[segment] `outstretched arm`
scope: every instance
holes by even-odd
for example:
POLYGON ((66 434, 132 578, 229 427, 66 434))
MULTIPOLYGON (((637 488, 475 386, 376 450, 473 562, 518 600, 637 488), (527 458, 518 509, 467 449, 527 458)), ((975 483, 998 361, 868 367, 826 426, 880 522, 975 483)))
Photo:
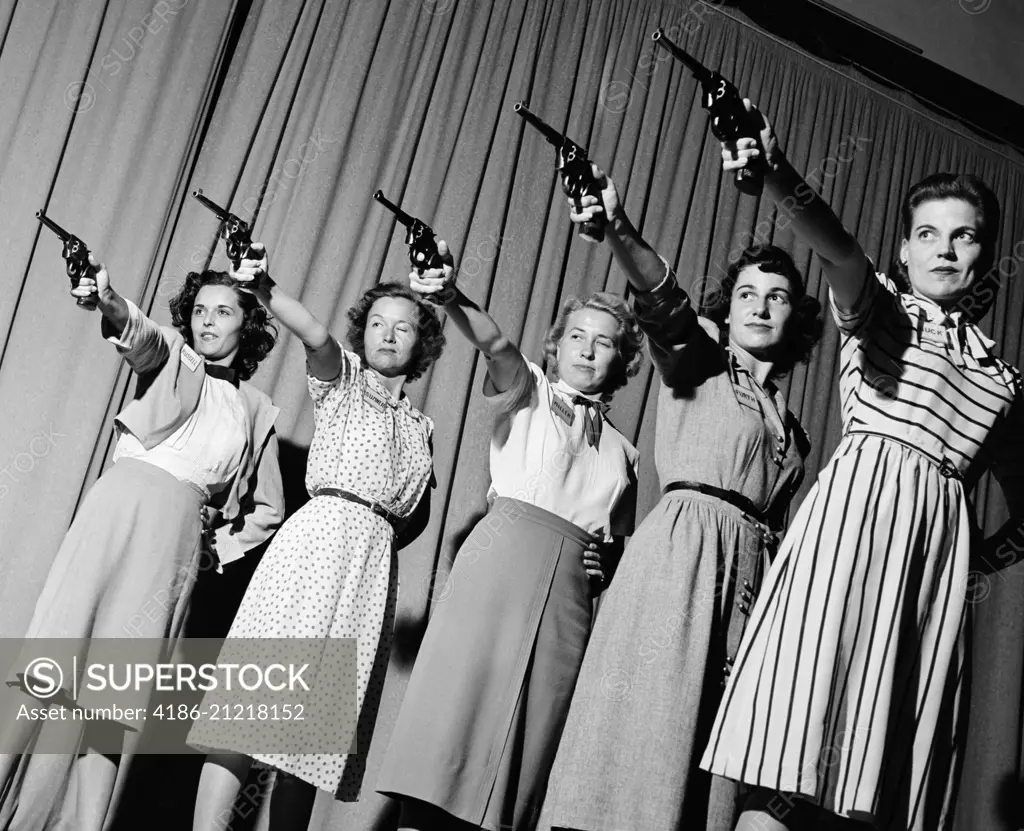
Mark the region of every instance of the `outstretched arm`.
POLYGON ((81 279, 77 287, 70 290, 71 295, 77 298, 93 299, 96 305, 83 308, 97 308, 102 314, 109 329, 118 334, 122 333, 129 320, 129 308, 125 299, 114 290, 110 283, 109 275, 105 266, 97 261, 90 252, 88 260, 91 267, 89 274, 81 279))
POLYGON ((766 168, 764 180, 766 189, 781 209, 788 214, 795 232, 804 239, 823 261, 824 275, 830 286, 836 306, 841 311, 852 311, 861 295, 868 275, 869 262, 861 246, 826 203, 804 180, 785 157, 770 122, 745 98, 746 108, 761 119, 764 125, 758 138, 747 138, 722 145, 723 169, 729 171, 756 165, 766 168))
POLYGON ((328 382, 338 377, 342 367, 342 352, 340 346, 323 324, 296 299, 284 292, 269 276, 269 260, 263 243, 255 242, 250 246, 247 257, 240 262, 239 268, 230 274, 243 285, 243 290, 252 293, 280 323, 299 338, 305 346, 307 358, 312 374, 317 378, 328 382))
POLYGON ((413 290, 422 295, 438 294, 444 299, 446 312, 456 327, 486 359, 487 371, 496 392, 505 392, 511 386, 524 359, 518 347, 503 334, 498 325, 490 315, 462 293, 455 284, 455 273, 453 257, 445 241, 439 240, 438 251, 444 263, 443 268, 409 273, 410 284, 413 290))
POLYGON ((574 199, 569 198, 570 219, 578 225, 591 220, 598 214, 603 213, 607 216, 606 236, 615 257, 634 290, 640 292, 648 292, 660 285, 666 278, 667 270, 664 262, 654 249, 642 238, 624 211, 615 184, 596 164, 592 164, 592 173, 601 190, 600 200, 596 196, 586 195, 579 200, 579 208, 574 199))
POLYGON ((159 370, 169 358, 170 350, 159 326, 113 289, 105 266, 97 261, 89 254, 89 261, 91 268, 89 275, 81 279, 77 288, 71 289, 71 294, 77 298, 92 298, 95 304, 83 308, 99 310, 102 314, 101 333, 110 342, 116 345, 119 352, 135 372, 141 375, 159 370))

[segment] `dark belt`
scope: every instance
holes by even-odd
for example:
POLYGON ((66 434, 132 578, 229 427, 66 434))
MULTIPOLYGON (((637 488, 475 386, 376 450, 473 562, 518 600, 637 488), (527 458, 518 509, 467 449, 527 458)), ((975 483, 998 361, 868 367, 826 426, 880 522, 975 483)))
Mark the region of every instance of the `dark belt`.
POLYGON ((756 508, 750 499, 736 492, 701 483, 682 481, 671 482, 664 490, 665 493, 680 490, 695 491, 719 499, 732 505, 760 523, 765 525, 765 520, 760 510, 756 508))
POLYGON ((324 487, 317 489, 312 495, 313 497, 320 496, 330 496, 346 500, 360 505, 367 508, 377 515, 389 522, 393 526, 397 526, 401 521, 401 519, 378 503, 366 499, 355 494, 341 489, 324 487))

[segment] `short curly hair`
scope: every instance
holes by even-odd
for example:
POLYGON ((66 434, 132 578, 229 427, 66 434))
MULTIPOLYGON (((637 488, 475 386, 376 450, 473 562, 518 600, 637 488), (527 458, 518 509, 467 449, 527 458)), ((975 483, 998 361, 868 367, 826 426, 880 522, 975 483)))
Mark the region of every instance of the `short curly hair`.
POLYGON ((790 373, 796 364, 807 362, 815 346, 822 336, 824 323, 821 314, 821 303, 815 298, 807 295, 804 281, 788 253, 779 247, 768 244, 755 244, 744 249, 736 261, 730 264, 727 274, 720 287, 714 291, 704 312, 705 316, 719 325, 724 343, 728 342, 728 327, 725 321, 729 314, 733 292, 740 274, 748 266, 758 267, 763 271, 785 277, 789 283, 793 310, 786 324, 785 337, 773 366, 772 378, 781 378, 790 373))
POLYGON ((544 355, 553 372, 557 377, 557 346, 564 335, 569 315, 576 311, 587 308, 607 313, 614 317, 618 324, 618 336, 617 343, 619 358, 613 365, 606 381, 604 392, 609 395, 626 385, 629 379, 638 374, 643 364, 643 353, 644 335, 637 322, 634 314, 626 300, 620 296, 609 292, 597 292, 582 300, 574 296, 569 297, 564 303, 554 324, 549 329, 544 340, 544 355))
POLYGON ((278 331, 267 311, 251 293, 240 290, 240 283, 225 272, 208 270, 201 272, 189 272, 182 287, 169 303, 173 325, 183 336, 190 347, 194 347, 191 319, 197 295, 205 285, 222 285, 234 289, 243 313, 243 320, 238 351, 232 365, 239 380, 248 381, 255 373, 259 364, 270 352, 277 341, 278 331))
POLYGON ((358 302, 348 310, 349 325, 347 335, 350 347, 359 356, 363 367, 368 366, 365 354, 365 330, 370 311, 376 301, 386 297, 406 299, 415 304, 415 320, 417 327, 417 339, 409 369, 405 374, 408 383, 419 379, 443 352, 446 340, 438 314, 433 307, 422 300, 407 287, 397 282, 383 282, 365 292, 358 302))

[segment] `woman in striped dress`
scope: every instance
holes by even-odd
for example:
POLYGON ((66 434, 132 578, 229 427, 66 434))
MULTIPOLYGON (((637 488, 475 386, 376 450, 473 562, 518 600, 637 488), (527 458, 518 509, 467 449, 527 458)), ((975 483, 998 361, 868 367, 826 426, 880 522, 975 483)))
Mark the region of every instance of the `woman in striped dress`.
POLYGON ((1020 463, 1008 443, 1020 433, 1021 373, 994 355, 994 344, 970 321, 994 293, 980 278, 992 263, 999 207, 989 189, 975 177, 936 173, 912 187, 904 201, 900 272, 909 284, 908 292, 875 271, 860 246, 785 159, 767 121, 759 141, 745 139, 722 150, 727 171, 765 160, 767 190, 782 205, 802 204, 792 223, 822 258, 834 316, 842 335, 840 388, 844 437, 794 520, 770 570, 738 654, 701 766, 712 772, 753 786, 737 829, 823 828, 831 815, 885 829, 933 831, 951 826, 967 702, 963 699, 967 669, 972 509, 966 494, 988 468, 1001 479, 1013 514, 1024 506, 1011 479, 1020 463))

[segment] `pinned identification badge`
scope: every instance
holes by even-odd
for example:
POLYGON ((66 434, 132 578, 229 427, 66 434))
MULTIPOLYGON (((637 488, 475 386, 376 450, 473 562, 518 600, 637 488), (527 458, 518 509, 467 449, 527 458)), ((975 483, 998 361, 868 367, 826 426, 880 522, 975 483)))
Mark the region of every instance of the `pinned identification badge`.
POLYGON ((553 396, 551 403, 551 410, 563 421, 570 426, 574 423, 575 417, 575 409, 558 396, 553 396))
POLYGON ((734 387, 734 391, 737 399, 740 404, 760 414, 761 409, 755 395, 748 390, 741 387, 734 387))
POLYGON ((195 373, 204 360, 195 351, 185 344, 181 351, 180 360, 192 373, 195 373))
POLYGON ((926 322, 922 324, 921 337, 923 342, 946 349, 949 345, 947 329, 940 325, 926 322))
POLYGON ((364 398, 379 412, 383 412, 389 407, 389 402, 381 394, 374 390, 367 387, 364 392, 364 398))

